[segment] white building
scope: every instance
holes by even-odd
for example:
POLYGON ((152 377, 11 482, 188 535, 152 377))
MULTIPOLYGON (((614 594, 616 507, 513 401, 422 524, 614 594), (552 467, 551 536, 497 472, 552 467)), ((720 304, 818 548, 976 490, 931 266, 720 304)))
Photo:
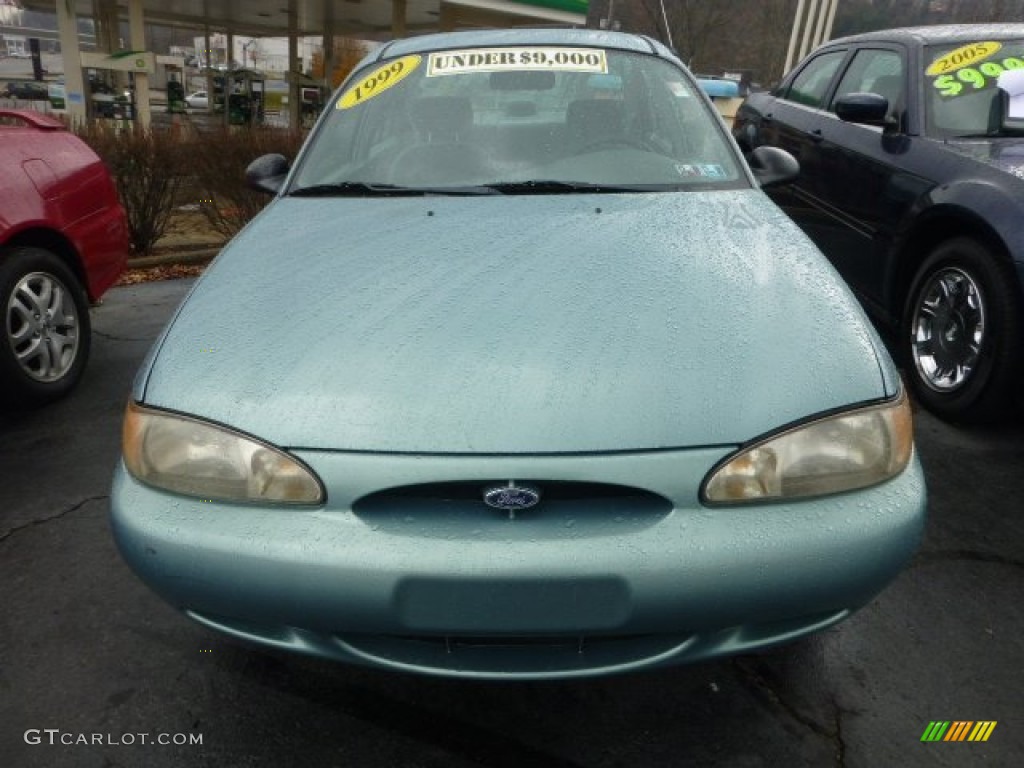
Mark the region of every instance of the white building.
MULTIPOLYGON (((258 38, 235 36, 232 40, 232 50, 229 57, 227 50, 228 36, 222 33, 210 34, 210 51, 206 50, 205 38, 201 37, 194 38, 195 65, 201 68, 205 66, 255 69, 268 74, 280 74, 288 71, 288 44, 286 38, 258 38)), ((314 54, 322 49, 321 37, 299 37, 298 42, 298 55, 301 61, 301 71, 308 71, 314 54)))

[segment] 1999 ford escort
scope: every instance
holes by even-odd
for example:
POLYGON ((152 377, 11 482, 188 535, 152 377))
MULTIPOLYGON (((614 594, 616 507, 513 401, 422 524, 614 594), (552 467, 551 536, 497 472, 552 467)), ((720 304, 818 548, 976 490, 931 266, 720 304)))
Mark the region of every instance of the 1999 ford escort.
POLYGON ((796 163, 780 149, 759 150, 749 168, 696 82, 669 49, 645 37, 579 30, 518 30, 442 34, 389 43, 366 58, 335 96, 293 166, 277 155, 253 161, 248 181, 275 194, 271 203, 219 256, 182 304, 138 374, 125 416, 123 460, 116 471, 112 499, 113 532, 126 562, 162 597, 207 627, 263 645, 397 670, 461 677, 523 679, 609 674, 763 648, 831 626, 867 603, 897 575, 920 544, 926 493, 913 445, 910 408, 897 372, 851 294, 822 256, 759 188, 792 178, 796 163))

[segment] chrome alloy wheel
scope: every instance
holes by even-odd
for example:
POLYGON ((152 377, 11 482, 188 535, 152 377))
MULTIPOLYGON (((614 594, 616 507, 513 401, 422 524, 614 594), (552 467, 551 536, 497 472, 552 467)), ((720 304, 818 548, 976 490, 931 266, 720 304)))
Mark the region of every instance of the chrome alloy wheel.
POLYGON ((54 275, 43 272, 33 272, 26 275, 14 286, 5 309, 5 324, 8 341, 18 364, 29 377, 39 382, 54 382, 65 376, 75 363, 80 343, 80 325, 77 308, 68 288, 54 275))
POLYGON ((957 268, 947 267, 934 273, 923 288, 910 326, 912 358, 923 383, 936 392, 949 393, 962 387, 969 379, 977 366, 986 331, 985 309, 982 295, 975 280, 967 273, 957 268))

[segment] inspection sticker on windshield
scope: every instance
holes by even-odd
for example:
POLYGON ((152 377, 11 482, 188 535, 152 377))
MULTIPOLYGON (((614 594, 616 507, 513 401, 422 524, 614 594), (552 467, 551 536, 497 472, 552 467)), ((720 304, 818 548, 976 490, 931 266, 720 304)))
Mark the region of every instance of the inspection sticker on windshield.
POLYGON ((681 177, 698 177, 716 179, 722 179, 727 178, 728 174, 721 165, 711 164, 676 164, 675 168, 681 177))
POLYGON ((493 72, 511 70, 552 70, 599 73, 607 73, 606 52, 601 49, 543 47, 516 48, 473 49, 436 52, 430 54, 426 76, 431 77, 479 72, 493 72))
POLYGON ((387 63, 373 70, 370 74, 356 82, 353 86, 349 87, 337 102, 336 109, 348 109, 364 102, 398 83, 412 72, 419 66, 422 58, 418 55, 409 55, 387 63))

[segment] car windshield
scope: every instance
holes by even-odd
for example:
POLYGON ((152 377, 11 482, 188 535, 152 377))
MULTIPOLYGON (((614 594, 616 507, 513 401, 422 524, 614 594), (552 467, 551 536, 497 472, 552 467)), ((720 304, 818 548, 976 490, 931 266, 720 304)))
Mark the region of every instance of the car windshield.
POLYGON ((938 138, 967 137, 998 135, 1001 131, 1003 92, 999 87, 1000 77, 1005 72, 1024 69, 1024 40, 982 41, 974 43, 930 47, 924 52, 927 119, 927 133, 938 138))
POLYGON ((357 73, 330 105, 301 161, 289 191, 293 194, 398 194, 415 190, 442 193, 528 194, 582 191, 633 191, 730 189, 751 185, 722 126, 692 82, 676 65, 657 57, 597 48, 538 46, 438 51, 375 62, 357 73))

